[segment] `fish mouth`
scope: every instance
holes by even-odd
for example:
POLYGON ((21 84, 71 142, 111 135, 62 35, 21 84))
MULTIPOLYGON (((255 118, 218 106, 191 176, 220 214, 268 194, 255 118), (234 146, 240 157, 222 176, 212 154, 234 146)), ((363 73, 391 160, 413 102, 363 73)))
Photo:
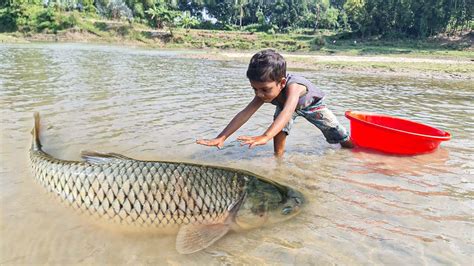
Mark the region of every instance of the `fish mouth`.
POLYGON ((280 191, 281 195, 286 195, 286 201, 289 202, 291 201, 295 203, 294 207, 298 207, 298 208, 304 204, 306 200, 305 199, 304 195, 299 191, 289 187, 279 184, 275 182, 272 182, 279 191, 280 191))
POLYGON ((295 202, 295 208, 297 208, 299 209, 305 202, 306 201, 302 193, 298 191, 293 189, 289 189, 287 194, 288 198, 295 202))
POLYGON ((292 217, 300 212, 305 201, 304 197, 302 193, 296 190, 289 188, 288 189, 286 194, 286 198, 284 201, 284 206, 281 210, 282 215, 287 217, 288 218, 292 217))

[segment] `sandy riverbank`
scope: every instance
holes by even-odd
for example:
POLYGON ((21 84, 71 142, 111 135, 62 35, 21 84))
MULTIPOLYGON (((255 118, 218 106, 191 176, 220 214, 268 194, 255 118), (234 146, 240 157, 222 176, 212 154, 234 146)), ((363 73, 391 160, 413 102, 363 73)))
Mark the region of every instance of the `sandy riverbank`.
MULTIPOLYGON (((333 55, 301 54, 295 53, 282 53, 287 61, 288 68, 313 70, 318 71, 335 71, 343 73, 349 73, 369 75, 379 75, 400 76, 418 78, 448 79, 465 80, 470 80, 474 79, 474 60, 467 58, 451 58, 447 59, 433 58, 399 57, 401 56, 355 56, 333 55)), ((186 53, 184 57, 203 59, 248 62, 254 52, 222 51, 212 51, 204 52, 200 51, 195 53, 186 53)))

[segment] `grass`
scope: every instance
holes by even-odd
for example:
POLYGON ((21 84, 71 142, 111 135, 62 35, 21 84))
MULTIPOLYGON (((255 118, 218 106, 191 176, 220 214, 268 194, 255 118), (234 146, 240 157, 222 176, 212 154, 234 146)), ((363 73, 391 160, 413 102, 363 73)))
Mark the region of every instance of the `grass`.
POLYGON ((367 40, 339 40, 332 34, 327 33, 314 35, 294 34, 274 34, 239 32, 192 30, 188 32, 181 30, 175 30, 175 40, 178 40, 174 47, 197 48, 212 48, 242 50, 256 50, 271 47, 281 51, 292 52, 308 52, 318 54, 361 55, 377 55, 419 57, 457 57, 474 58, 474 54, 468 41, 456 43, 448 43, 440 41, 421 41, 403 40, 389 41, 367 40))
MULTIPOLYGON (((271 47, 281 51, 292 52, 306 52, 318 54, 363 55, 411 56, 444 57, 455 56, 474 58, 469 35, 465 41, 449 42, 441 40, 398 40, 386 41, 374 39, 346 40, 344 34, 328 30, 319 30, 315 32, 311 30, 299 30, 299 33, 281 34, 269 34, 258 32, 204 30, 187 30, 179 28, 175 29, 173 38, 166 35, 166 31, 157 31, 144 24, 105 20, 87 15, 72 13, 78 23, 74 30, 78 32, 86 32, 96 36, 102 42, 115 42, 124 40, 145 45, 175 48, 209 48, 243 50, 256 50, 271 47), (161 32, 160 37, 155 34, 161 32)), ((2 42, 12 40, 11 34, 0 34, 2 42)), ((60 41, 64 30, 57 33, 60 41)))
POLYGON ((322 65, 326 67, 340 69, 348 68, 355 69, 373 69, 385 71, 391 71, 395 72, 404 71, 417 71, 422 72, 426 71, 431 72, 436 72, 450 74, 468 74, 474 72, 474 64, 449 64, 431 63, 419 62, 415 63, 395 62, 350 62, 338 61, 336 62, 326 61, 324 62, 315 62, 314 64, 318 65, 322 65))
POLYGON ((412 57, 420 56, 435 57, 459 57, 474 58, 474 52, 467 47, 463 49, 464 46, 460 47, 456 46, 452 48, 442 43, 429 43, 427 42, 420 44, 420 42, 406 41, 395 41, 390 43, 373 41, 365 41, 354 43, 354 41, 345 41, 338 44, 328 44, 321 50, 322 52, 335 53, 350 55, 381 55, 396 56, 400 55, 412 57))
POLYGON ((16 36, 15 34, 4 34, 0 33, 0 43, 25 43, 27 42, 24 38, 16 36))
POLYGON ((321 30, 316 32, 308 31, 286 34, 269 34, 258 32, 203 30, 187 30, 179 28, 173 30, 173 36, 170 35, 169 31, 152 29, 144 24, 104 20, 98 17, 77 16, 77 25, 72 29, 60 31, 56 34, 40 33, 0 33, 0 43, 8 43, 32 41, 41 41, 52 42, 56 41, 75 42, 123 43, 150 47, 173 48, 212 49, 223 50, 254 51, 266 48, 272 48, 285 52, 295 52, 313 55, 381 56, 411 58, 436 58, 459 59, 467 61, 467 64, 448 64, 417 62, 404 63, 398 62, 329 61, 317 61, 313 59, 292 59, 307 67, 318 68, 372 70, 404 72, 412 70, 421 72, 425 71, 452 74, 467 74, 474 73, 474 64, 468 62, 474 60, 474 56, 470 36, 452 41, 448 39, 416 40, 394 40, 390 41, 373 39, 345 39, 333 31, 321 30))

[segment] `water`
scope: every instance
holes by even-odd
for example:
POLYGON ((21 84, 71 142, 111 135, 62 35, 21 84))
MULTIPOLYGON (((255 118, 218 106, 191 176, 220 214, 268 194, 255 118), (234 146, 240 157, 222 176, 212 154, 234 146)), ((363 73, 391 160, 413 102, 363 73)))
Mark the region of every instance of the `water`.
POLYGON ((295 70, 321 87, 327 94, 327 103, 346 127, 349 121, 342 116, 346 109, 375 112, 400 116, 451 131, 453 138, 434 153, 411 157, 397 157, 355 150, 346 150, 326 143, 320 131, 302 119, 298 119, 287 142, 287 154, 282 160, 273 159, 271 143, 250 150, 235 141, 236 136, 262 134, 272 121, 273 106, 265 106, 219 150, 194 144, 196 138, 213 138, 251 98, 253 93, 245 77, 246 65, 233 62, 186 59, 186 52, 148 50, 105 46, 61 44, 0 45, 0 70, 1 150, 0 179, 1 219, 0 264, 44 263, 57 264, 184 264, 255 264, 413 264, 472 264, 474 251, 473 221, 474 175, 473 153, 474 147, 474 90, 468 81, 428 80, 374 76, 355 76, 330 73, 295 70), (42 114, 42 139, 46 151, 62 159, 79 159, 80 150, 94 150, 120 153, 140 159, 175 160, 226 166, 249 170, 299 189, 307 196, 308 203, 302 214, 287 222, 242 233, 231 233, 203 252, 190 256, 178 255, 174 248, 175 236, 115 231, 104 225, 97 225, 61 205, 34 182, 28 164, 27 153, 31 140, 32 114, 35 110, 42 114))

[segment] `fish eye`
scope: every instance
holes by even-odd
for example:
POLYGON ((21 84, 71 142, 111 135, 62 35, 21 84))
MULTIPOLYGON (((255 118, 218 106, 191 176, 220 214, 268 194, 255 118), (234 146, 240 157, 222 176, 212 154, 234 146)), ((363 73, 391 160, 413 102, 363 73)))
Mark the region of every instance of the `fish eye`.
POLYGON ((293 209, 291 206, 286 206, 288 207, 283 208, 281 212, 283 216, 284 215, 287 215, 291 213, 293 209))
POLYGON ((301 204, 302 202, 302 200, 300 198, 296 197, 294 199, 296 203, 297 204, 301 204))

